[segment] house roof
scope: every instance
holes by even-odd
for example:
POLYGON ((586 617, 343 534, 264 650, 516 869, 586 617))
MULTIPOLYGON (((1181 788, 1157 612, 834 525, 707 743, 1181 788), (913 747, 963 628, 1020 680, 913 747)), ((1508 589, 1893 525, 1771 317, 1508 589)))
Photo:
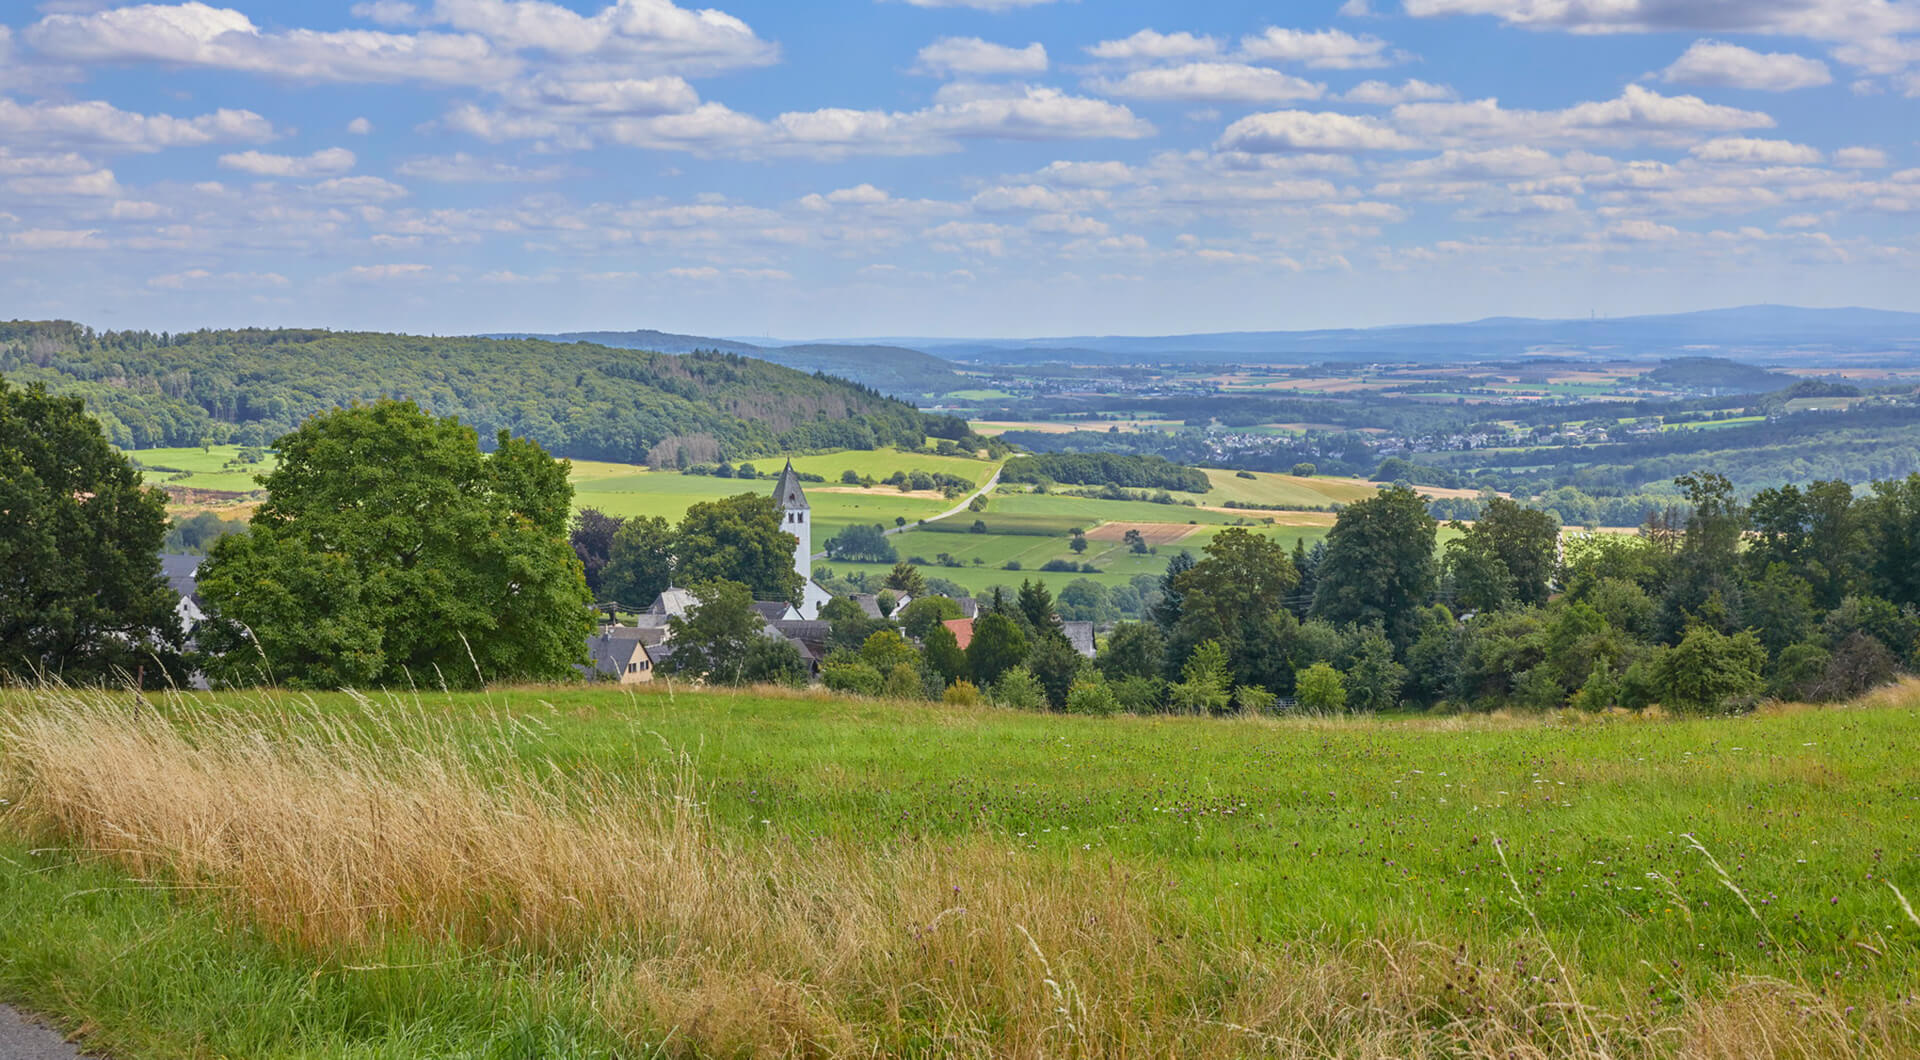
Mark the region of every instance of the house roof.
POLYGON ((1090 659, 1096 654, 1094 631, 1094 623, 1082 621, 1080 622, 1062 622, 1062 630, 1068 641, 1078 653, 1090 659))
POLYGON ((951 598, 960 607, 961 617, 969 619, 977 618, 979 613, 979 604, 976 598, 969 596, 951 598))
POLYGON ((204 556, 182 553, 160 553, 162 575, 176 594, 184 598, 191 598, 197 590, 196 582, 198 569, 204 561, 204 556))
POLYGON ((778 620, 773 623, 775 629, 787 638, 804 643, 823 655, 832 633, 832 625, 829 621, 813 620, 778 620))
POLYGON ((805 510, 810 508, 799 478, 789 459, 777 480, 773 494, 777 507, 782 510, 805 510))
POLYGON ((652 614, 668 616, 683 616, 694 606, 698 604, 698 598, 688 590, 676 587, 669 587, 661 592, 649 609, 652 614))
POLYGON ((777 621, 787 614, 792 606, 785 601, 763 601, 757 600, 752 602, 752 608, 764 618, 770 621, 777 621))
POLYGON ((634 627, 611 626, 589 636, 588 644, 593 670, 609 676, 617 676, 625 672, 628 665, 632 663, 638 654, 647 652, 645 636, 649 631, 634 627))
POLYGON ((965 650, 970 644, 973 637, 973 630, 974 620, 970 618, 946 619, 942 624, 953 633, 960 649, 965 650))

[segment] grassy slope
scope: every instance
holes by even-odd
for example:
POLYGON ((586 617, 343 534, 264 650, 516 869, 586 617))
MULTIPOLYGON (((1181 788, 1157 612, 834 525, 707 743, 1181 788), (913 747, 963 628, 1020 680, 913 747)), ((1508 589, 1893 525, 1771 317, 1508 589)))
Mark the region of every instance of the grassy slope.
MULTIPOLYGON (((693 755, 717 827, 743 838, 878 851, 902 842, 980 839, 1074 875, 1110 862, 1178 911, 1194 936, 1233 939, 1283 970, 1314 953, 1397 951, 1405 940, 1479 952, 1544 939, 1574 972, 1583 999, 1610 1016, 1688 1022, 1678 1010, 1760 976, 1813 984, 1867 1021, 1910 1011, 1920 960, 1920 924, 1908 921, 1888 883, 1920 899, 1920 762, 1907 751, 1920 716, 1920 690, 1911 686, 1874 706, 1706 721, 1435 719, 1275 722, 1074 718, 758 695, 529 690, 431 700, 429 710, 476 744, 510 738, 518 758, 562 777, 597 770, 633 776, 683 747, 693 755), (1696 838, 1753 904, 1751 912, 1692 842, 1696 838)), ((597 1055, 606 1035, 565 964, 540 975, 506 957, 460 960, 399 939, 388 953, 333 961, 276 946, 219 911, 218 893, 154 891, 87 856, 0 826, 0 995, 86 1022, 125 1056, 597 1055)), ((1487 983, 1558 974, 1558 965, 1474 966, 1487 983)), ((348 697, 320 697, 322 709, 349 718, 358 710, 348 697)), ((1 714, 27 709, 17 693, 0 701, 1 714)))

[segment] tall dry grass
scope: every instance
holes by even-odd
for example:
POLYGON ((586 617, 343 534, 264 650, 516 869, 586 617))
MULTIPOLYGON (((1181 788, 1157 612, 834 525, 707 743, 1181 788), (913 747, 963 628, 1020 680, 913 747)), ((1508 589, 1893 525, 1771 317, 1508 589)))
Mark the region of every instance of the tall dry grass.
POLYGON ((579 971, 600 1017, 635 1043, 667 1041, 670 1053, 737 1056, 1278 1057, 1785 1057, 1913 1055, 1920 1030, 1894 1010, 1851 1016, 1799 984, 1757 983, 1689 1003, 1679 1017, 1651 1018, 1629 998, 1603 996, 1540 937, 1487 953, 1405 937, 1350 944, 1260 942, 1230 928, 1202 931, 1149 868, 1089 858, 1064 862, 1012 852, 990 837, 872 847, 756 836, 714 825, 690 769, 572 776, 514 765, 507 748, 457 746, 420 716, 382 733, 320 718, 181 710, 177 721, 101 697, 47 692, 37 707, 0 722, 0 766, 10 828, 112 860, 139 878, 195 889, 287 947, 337 965, 363 960, 397 936, 441 941, 501 963, 502 975, 543 963, 579 971))

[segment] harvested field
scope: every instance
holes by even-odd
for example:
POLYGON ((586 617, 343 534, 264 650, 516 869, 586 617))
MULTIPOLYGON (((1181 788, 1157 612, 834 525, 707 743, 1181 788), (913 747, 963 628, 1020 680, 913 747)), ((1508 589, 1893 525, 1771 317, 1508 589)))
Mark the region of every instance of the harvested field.
POLYGON ((1137 530, 1149 545, 1172 544, 1200 531, 1199 525, 1189 524, 1134 522, 1117 521, 1105 523, 1087 531, 1085 535, 1091 541, 1122 541, 1129 530, 1137 530))

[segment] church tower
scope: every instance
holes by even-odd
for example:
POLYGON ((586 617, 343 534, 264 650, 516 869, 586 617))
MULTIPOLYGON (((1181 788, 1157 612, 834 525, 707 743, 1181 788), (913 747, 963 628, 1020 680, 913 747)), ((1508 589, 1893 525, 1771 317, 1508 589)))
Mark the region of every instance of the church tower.
POLYGON ((794 556, 794 567, 804 580, 811 581, 811 545, 810 506, 805 496, 800 480, 789 459, 776 484, 774 498, 784 531, 795 536, 797 540, 794 556))

